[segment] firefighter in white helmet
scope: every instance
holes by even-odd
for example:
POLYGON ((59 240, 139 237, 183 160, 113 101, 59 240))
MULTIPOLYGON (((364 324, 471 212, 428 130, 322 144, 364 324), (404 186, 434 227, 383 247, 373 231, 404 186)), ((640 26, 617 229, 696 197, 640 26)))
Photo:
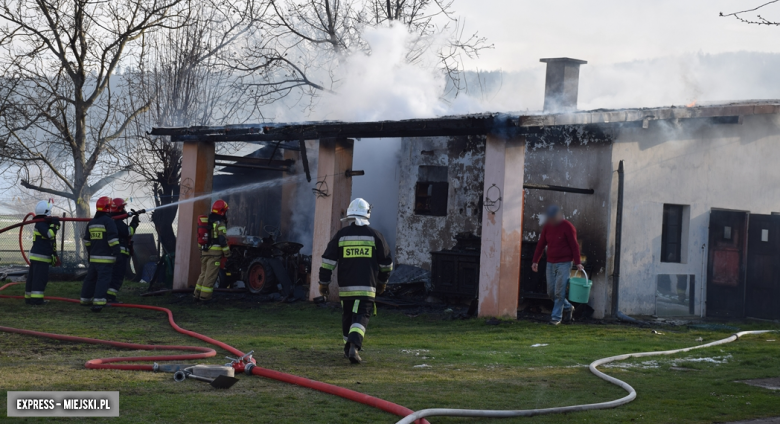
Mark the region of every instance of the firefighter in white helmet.
POLYGON ((339 230, 328 245, 322 257, 322 265, 319 272, 319 288, 320 294, 327 297, 329 293, 329 287, 333 270, 338 267, 338 275, 339 294, 342 306, 342 327, 345 356, 354 364, 359 364, 362 360, 357 352, 361 351, 370 314, 374 311, 374 300, 376 295, 384 292, 393 264, 389 247, 382 234, 369 226, 371 208, 368 202, 361 198, 357 198, 350 203, 345 220, 351 224, 339 230))
POLYGON ((60 219, 50 216, 53 206, 51 201, 42 200, 38 202, 35 208, 35 215, 34 220, 42 220, 35 224, 33 231, 33 244, 29 254, 30 265, 26 281, 25 299, 28 304, 40 305, 45 304, 44 293, 49 277, 49 267, 59 265, 56 247, 56 235, 60 227, 60 219))

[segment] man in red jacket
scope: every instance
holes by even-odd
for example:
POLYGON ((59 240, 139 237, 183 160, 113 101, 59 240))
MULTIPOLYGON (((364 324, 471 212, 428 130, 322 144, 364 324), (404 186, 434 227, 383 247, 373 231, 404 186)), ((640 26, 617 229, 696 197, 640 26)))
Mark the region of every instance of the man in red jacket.
POLYGON ((580 251, 577 239, 577 233, 575 227, 568 221, 564 219, 561 209, 557 205, 553 205, 548 208, 546 215, 547 219, 539 239, 532 263, 532 270, 538 273, 538 264, 546 246, 547 249, 547 264, 546 271, 548 296, 554 301, 550 324, 559 325, 564 315, 567 322, 571 322, 574 308, 566 298, 566 291, 573 262, 580 271, 584 269, 580 261, 580 251))

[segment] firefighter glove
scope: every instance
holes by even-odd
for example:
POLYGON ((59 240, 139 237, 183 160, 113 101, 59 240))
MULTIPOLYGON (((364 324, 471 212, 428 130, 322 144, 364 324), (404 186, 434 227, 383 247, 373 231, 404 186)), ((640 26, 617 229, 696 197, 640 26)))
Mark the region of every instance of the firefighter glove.
POLYGON ((60 218, 55 216, 56 217, 51 217, 51 223, 58 227, 59 229, 60 223, 60 218))
POLYGON ((383 294, 385 292, 386 288, 386 284, 378 284, 376 290, 376 294, 379 295, 383 294))
POLYGON ((139 215, 134 215, 130 222, 129 226, 135 229, 136 228, 138 227, 140 222, 139 215))
POLYGON ((320 282, 319 287, 319 291, 320 295, 325 296, 325 297, 329 296, 329 284, 320 282))

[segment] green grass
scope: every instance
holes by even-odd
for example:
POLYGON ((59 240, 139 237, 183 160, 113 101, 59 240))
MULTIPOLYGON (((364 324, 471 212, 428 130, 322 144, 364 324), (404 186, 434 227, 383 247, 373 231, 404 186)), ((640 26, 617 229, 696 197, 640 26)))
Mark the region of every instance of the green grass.
MULTIPOLYGON (((585 365, 598 358, 630 352, 679 348, 726 337, 728 333, 662 327, 663 335, 653 335, 649 329, 612 325, 579 325, 554 327, 530 321, 507 321, 498 326, 486 325, 484 320, 453 321, 438 313, 410 317, 402 312, 382 309, 369 325, 363 366, 350 366, 342 356, 339 310, 301 303, 285 305, 247 301, 221 302, 207 307, 193 306, 186 297, 137 298, 141 286, 128 283, 121 294, 124 300, 169 307, 180 326, 218 339, 243 350, 255 349, 258 365, 338 385, 416 409, 442 407, 506 409, 538 408, 604 401, 624 396, 624 391, 591 375, 585 365), (532 348, 538 342, 549 346, 532 348)), ((228 391, 216 391, 206 384, 193 381, 174 383, 171 374, 143 372, 86 370, 83 365, 88 359, 138 354, 128 351, 0 333, 0 394, 10 390, 120 390, 121 417, 105 421, 115 423, 231 423, 254 422, 295 423, 393 423, 396 417, 340 398, 265 379, 239 375, 241 381, 228 391)), ((626 361, 627 367, 605 369, 609 373, 633 385, 639 393, 636 401, 618 409, 552 416, 492 421, 506 423, 633 423, 709 423, 780 415, 780 393, 735 382, 742 379, 780 377, 780 334, 750 336, 725 346, 675 356, 626 361), (725 358, 725 363, 689 362, 684 358, 725 358), (692 371, 673 370, 673 364, 692 371)), ((0 299, 0 325, 4 326, 138 343, 205 345, 171 330, 161 312, 111 308, 98 315, 71 303, 53 302, 43 307, 26 307, 21 300, 0 299)), ((77 298, 79 283, 51 283, 46 295, 77 298)), ((780 328, 779 324, 732 323, 742 329, 780 328)), ((471 419, 431 418, 434 423, 472 423, 489 421, 471 419)), ((224 363, 225 352, 218 351, 219 356, 203 363, 224 363)), ((21 294, 24 288, 14 285, 2 294, 21 294)), ((81 421, 81 419, 46 419, 39 422, 81 421)))

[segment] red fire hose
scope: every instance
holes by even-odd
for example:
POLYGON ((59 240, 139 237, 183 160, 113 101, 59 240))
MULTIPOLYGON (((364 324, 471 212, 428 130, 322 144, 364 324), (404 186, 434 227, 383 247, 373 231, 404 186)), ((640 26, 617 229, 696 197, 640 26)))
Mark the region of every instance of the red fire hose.
MULTIPOLYGON (((200 359, 216 356, 215 349, 191 346, 148 345, 128 343, 47 333, 0 326, 0 331, 67 341, 107 345, 115 347, 139 350, 177 350, 201 352, 192 354, 178 355, 168 355, 141 357, 124 357, 92 359, 86 362, 85 367, 89 369, 103 369, 140 370, 151 371, 155 370, 155 365, 132 365, 112 364, 116 362, 161 361, 170 361, 200 359)), ((255 365, 250 369, 253 375, 259 376, 324 392, 373 407, 398 416, 404 417, 414 412, 408 408, 380 399, 344 388, 277 371, 266 369, 255 365)), ((148 305, 126 304, 111 304, 110 307, 120 307, 153 310, 167 313, 169 323, 175 331, 200 340, 223 349, 239 357, 245 355, 241 351, 227 344, 195 332, 181 328, 174 321, 172 311, 166 308, 148 305)), ((46 297, 45 299, 76 303, 80 300, 57 297, 46 297)), ((23 296, 0 295, 0 298, 23 299, 23 296)), ((1 291, 20 282, 7 284, 0 287, 1 291)), ((428 424, 427 420, 418 420, 419 424, 428 424)))
MULTIPOLYGON (((27 221, 28 218, 36 215, 33 213, 29 213, 23 218, 22 222, 0 229, 0 234, 15 228, 19 227, 19 234, 18 238, 20 250, 23 258, 29 266, 30 262, 25 252, 23 244, 23 229, 25 225, 47 221, 44 219, 40 219, 27 221)), ((89 222, 91 218, 72 218, 62 217, 58 220, 65 222, 73 221, 74 222, 89 222)), ((126 219, 130 214, 124 214, 112 217, 114 219, 126 219)))

